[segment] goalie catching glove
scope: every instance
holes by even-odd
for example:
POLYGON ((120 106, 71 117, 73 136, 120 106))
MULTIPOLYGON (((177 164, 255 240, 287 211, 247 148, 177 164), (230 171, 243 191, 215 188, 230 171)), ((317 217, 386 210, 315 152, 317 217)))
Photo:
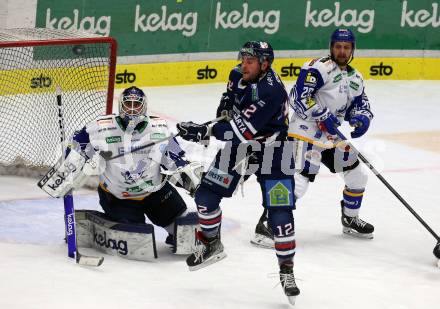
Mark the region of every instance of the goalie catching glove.
POLYGON ((105 169, 105 161, 96 153, 89 159, 73 149, 70 149, 66 158, 65 159, 61 158, 58 161, 38 183, 38 186, 49 195, 57 198, 62 197, 70 191, 83 185, 89 176, 101 174, 105 169))

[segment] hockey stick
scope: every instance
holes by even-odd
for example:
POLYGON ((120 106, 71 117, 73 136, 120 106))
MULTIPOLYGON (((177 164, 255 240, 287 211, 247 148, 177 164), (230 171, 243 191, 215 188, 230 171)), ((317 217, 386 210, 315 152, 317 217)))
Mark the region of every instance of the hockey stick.
POLYGON ((436 246, 434 247, 433 254, 440 260, 440 238, 433 230, 416 212, 406 201, 388 182, 360 152, 355 148, 339 130, 335 126, 335 130, 338 136, 347 143, 348 146, 356 152, 358 156, 361 160, 375 175, 393 194, 394 196, 398 198, 401 203, 405 206, 418 221, 433 235, 437 242, 436 246))
MULTIPOLYGON (((104 257, 87 256, 80 253, 77 247, 76 231, 75 222, 75 215, 73 199, 72 193, 71 191, 65 195, 63 199, 64 205, 65 229, 66 233, 66 237, 68 249, 68 256, 71 258, 75 258, 76 263, 83 265, 92 266, 99 266, 103 263, 104 257)), ((64 158, 65 148, 64 150, 65 132, 65 127, 64 123, 62 103, 61 92, 61 87, 57 85, 56 88, 56 96, 58 108, 58 115, 60 134, 60 138, 62 150, 62 158, 64 158)))
MULTIPOLYGON (((129 151, 113 156, 112 152, 110 151, 101 151, 100 154, 106 161, 112 160, 138 151, 148 148, 160 143, 168 140, 174 137, 180 136, 180 132, 176 134, 171 134, 170 136, 159 139, 139 147, 134 147, 129 151)), ((222 116, 214 119, 204 123, 201 125, 209 125, 225 119, 227 117, 224 115, 222 116)))

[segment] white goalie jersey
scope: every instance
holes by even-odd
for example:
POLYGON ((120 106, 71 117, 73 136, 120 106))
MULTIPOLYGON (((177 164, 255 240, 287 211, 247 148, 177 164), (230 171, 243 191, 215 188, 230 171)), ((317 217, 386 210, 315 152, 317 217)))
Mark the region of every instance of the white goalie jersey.
MULTIPOLYGON (((142 198, 152 192, 159 190, 165 183, 166 179, 161 173, 161 166, 171 170, 187 163, 183 158, 184 152, 174 138, 170 139, 148 148, 137 151, 106 162, 105 170, 99 175, 100 187, 121 199, 134 198, 142 198)), ((129 125, 125 126, 121 118, 115 115, 99 116, 99 118, 85 126, 82 130, 75 133, 71 147, 75 150, 82 153, 91 158, 95 152, 104 151, 110 151, 114 155, 130 152, 134 149, 150 142, 169 137, 170 133, 166 121, 156 117, 150 117, 133 128, 129 125)))

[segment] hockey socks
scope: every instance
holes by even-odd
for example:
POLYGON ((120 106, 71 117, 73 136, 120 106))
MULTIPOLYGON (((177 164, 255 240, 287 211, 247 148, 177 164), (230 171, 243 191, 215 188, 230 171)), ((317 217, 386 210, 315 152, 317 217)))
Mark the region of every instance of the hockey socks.
POLYGON ((357 237, 371 239, 373 238, 374 226, 367 222, 359 218, 359 211, 361 206, 364 190, 354 190, 345 188, 343 195, 343 201, 341 201, 342 213, 341 220, 343 227, 343 233, 346 234, 357 237))
POLYGON ((199 213, 198 212, 199 220, 199 224, 204 236, 208 238, 212 238, 219 234, 219 231, 221 223, 222 217, 222 212, 220 208, 219 207, 214 210, 215 211, 207 212, 201 212, 202 207, 198 207, 199 213))
POLYGON ((349 217, 353 217, 358 216, 361 205, 364 192, 364 189, 355 190, 353 189, 349 189, 346 187, 343 192, 343 214, 349 217))

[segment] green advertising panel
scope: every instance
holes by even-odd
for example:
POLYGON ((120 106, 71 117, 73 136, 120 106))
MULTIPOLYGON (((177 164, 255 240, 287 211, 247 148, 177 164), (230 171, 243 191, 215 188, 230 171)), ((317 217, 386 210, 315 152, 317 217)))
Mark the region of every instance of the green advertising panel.
POLYGON ((275 1, 259 0, 246 1, 230 0, 180 0, 168 1, 146 0, 142 1, 128 0, 87 1, 79 0, 38 0, 36 26, 59 29, 78 29, 115 37, 119 43, 118 56, 185 53, 236 51, 246 40, 261 39, 269 41, 276 50, 304 50, 327 49, 329 34, 337 27, 348 27, 354 31, 357 37, 357 49, 431 50, 440 50, 440 13, 439 2, 435 0, 362 0, 333 1, 325 0, 279 0, 275 1))

